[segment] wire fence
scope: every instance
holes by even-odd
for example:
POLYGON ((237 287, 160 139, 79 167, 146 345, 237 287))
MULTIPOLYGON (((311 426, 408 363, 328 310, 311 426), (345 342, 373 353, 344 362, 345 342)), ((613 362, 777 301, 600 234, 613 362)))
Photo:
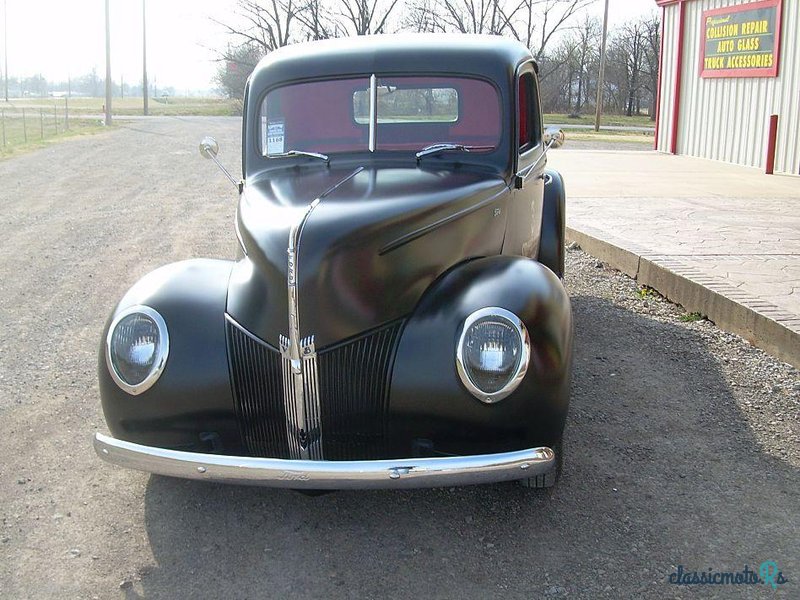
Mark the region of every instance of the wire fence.
POLYGON ((40 103, 22 106, 0 103, 0 152, 6 153, 13 151, 17 147, 63 135, 76 128, 86 127, 87 117, 77 117, 70 114, 69 98, 50 100, 44 100, 40 103))

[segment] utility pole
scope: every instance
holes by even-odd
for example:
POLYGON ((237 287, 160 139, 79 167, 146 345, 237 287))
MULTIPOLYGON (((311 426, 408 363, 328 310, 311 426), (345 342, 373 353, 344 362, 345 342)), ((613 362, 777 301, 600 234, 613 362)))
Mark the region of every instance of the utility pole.
POLYGON ((106 46, 106 65, 105 88, 106 103, 105 104, 105 125, 109 127, 112 123, 112 114, 111 110, 112 96, 111 61, 110 28, 109 0, 105 0, 105 24, 106 46))
POLYGON ((147 69, 146 33, 146 0, 142 0, 142 14, 143 36, 143 76, 142 80, 143 98, 143 112, 144 116, 148 116, 149 112, 148 103, 148 92, 147 69))
POLYGON ((594 130, 598 133, 600 126, 600 119, 602 110, 603 98, 604 73, 606 58, 606 48, 607 34, 608 16, 609 0, 605 0, 605 5, 603 25, 602 35, 600 64, 597 85, 596 108, 594 130))
POLYGON ((7 28, 7 0, 3 1, 4 14, 3 18, 4 20, 4 60, 5 64, 4 69, 4 75, 5 101, 8 102, 8 71, 7 28))

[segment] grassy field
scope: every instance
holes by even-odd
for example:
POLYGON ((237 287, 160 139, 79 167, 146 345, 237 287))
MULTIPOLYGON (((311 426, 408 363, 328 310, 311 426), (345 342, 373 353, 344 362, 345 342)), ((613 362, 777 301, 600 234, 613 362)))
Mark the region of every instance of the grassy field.
MULTIPOLYGON (((646 115, 633 116, 629 117, 622 115, 604 115, 601 115, 601 125, 612 126, 628 126, 651 127, 655 127, 655 122, 650 120, 650 117, 646 115)), ((545 123, 554 123, 567 125, 571 124, 580 125, 594 125, 594 114, 584 114, 577 118, 573 118, 567 115, 554 113, 548 113, 543 116, 545 123)))
MULTIPOLYGON (((0 103, 1 119, 4 132, 0 140, 0 158, 44 146, 66 137, 96 133, 107 129, 98 121, 104 110, 104 98, 73 97, 68 99, 62 98, 35 98, 13 99, 6 103, 0 103), (69 123, 65 118, 65 107, 69 107, 69 123)), ((239 114, 240 102, 236 100, 213 98, 168 97, 149 100, 150 114, 156 116, 222 116, 239 114)), ((545 123, 559 123, 564 125, 568 132, 568 139, 582 141, 612 142, 652 144, 652 133, 641 133, 607 130, 596 133, 592 130, 570 129, 570 125, 593 125, 593 115, 582 115, 579 119, 560 114, 544 114, 545 123)), ((142 98, 132 97, 128 98, 114 98, 112 104, 113 114, 119 116, 142 115, 142 98)), ((604 115, 600 124, 607 126, 654 126, 647 115, 628 117, 617 115, 604 115)))
MULTIPOLYGON (((104 98, 73 97, 69 98, 34 98, 12 99, 8 102, 0 102, 0 158, 42 147, 64 138, 101 132, 107 130, 99 120, 104 112, 104 98), (66 117, 67 106, 69 116, 68 123, 66 117)), ((219 116, 236 115, 240 110, 239 101, 214 98, 161 97, 149 99, 149 113, 154 116, 219 116)), ((143 98, 114 98, 112 102, 112 113, 116 116, 142 115, 143 98)))
POLYGON ((38 148, 69 137, 96 133, 107 130, 97 119, 70 115, 69 122, 66 122, 63 110, 54 109, 52 105, 46 109, 27 106, 24 110, 2 103, 0 107, 0 159, 38 148))
POLYGON ((604 142, 627 143, 652 145, 654 141, 654 137, 652 133, 637 132, 614 130, 601 130, 599 133, 592 130, 573 130, 565 129, 567 144, 570 140, 579 141, 589 141, 604 142))
MULTIPOLYGON (((223 116, 240 114, 241 102, 237 99, 184 97, 177 96, 166 98, 151 98, 149 104, 150 114, 156 116, 223 116)), ((72 97, 67 100, 63 98, 36 98, 12 99, 4 106, 17 110, 24 108, 37 111, 41 109, 52 112, 54 106, 58 106, 58 112, 62 112, 67 101, 71 115, 99 115, 103 113, 105 99, 101 97, 72 97)), ((646 115, 628 117, 623 115, 602 115, 600 125, 613 126, 633 126, 654 127, 654 122, 646 115)), ((143 111, 142 97, 131 97, 129 98, 114 98, 112 102, 112 111, 114 115, 141 115, 143 111)), ((575 119, 565 114, 548 113, 544 115, 544 123, 557 123, 567 125, 594 125, 594 114, 585 114, 575 119)))
MULTIPOLYGON (((240 101, 218 98, 175 97, 149 99, 149 114, 155 116, 221 116, 236 115, 240 109, 240 101)), ((7 105, 15 109, 25 109, 52 111, 55 105, 61 113, 68 102, 70 115, 101 115, 104 111, 105 98, 73 97, 68 99, 62 98, 37 98, 11 99, 7 105)), ((143 101, 141 97, 112 98, 112 115, 143 115, 143 101)))
POLYGON ((642 144, 653 144, 653 132, 635 131, 630 131, 615 129, 601 129, 597 133, 592 129, 570 129, 567 127, 563 128, 568 140, 578 140, 586 142, 630 142, 642 144))

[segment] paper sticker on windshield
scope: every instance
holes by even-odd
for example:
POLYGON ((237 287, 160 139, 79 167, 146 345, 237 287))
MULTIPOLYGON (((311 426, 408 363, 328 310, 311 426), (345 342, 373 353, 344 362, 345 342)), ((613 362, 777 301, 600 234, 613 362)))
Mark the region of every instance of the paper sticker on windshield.
POLYGON ((284 121, 280 120, 278 121, 269 121, 267 129, 267 155, 280 154, 284 152, 284 121))

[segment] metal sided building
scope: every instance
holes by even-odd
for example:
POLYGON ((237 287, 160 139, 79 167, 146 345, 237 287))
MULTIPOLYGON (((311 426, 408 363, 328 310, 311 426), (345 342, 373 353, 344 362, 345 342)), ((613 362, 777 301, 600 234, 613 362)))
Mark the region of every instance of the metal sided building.
POLYGON ((713 159, 788 174, 800 174, 800 0, 654 0, 662 11, 662 33, 655 145, 658 151, 713 159))

